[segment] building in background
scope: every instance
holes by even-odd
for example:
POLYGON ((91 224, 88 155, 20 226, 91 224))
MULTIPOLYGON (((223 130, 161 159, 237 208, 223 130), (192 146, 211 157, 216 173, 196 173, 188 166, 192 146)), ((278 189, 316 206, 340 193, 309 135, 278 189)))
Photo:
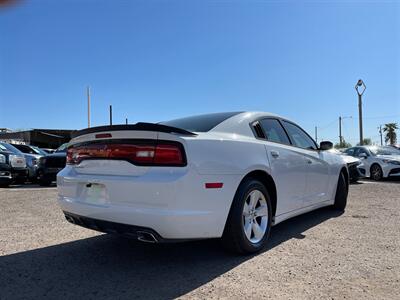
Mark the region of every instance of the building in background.
POLYGON ((62 144, 70 141, 72 134, 75 130, 48 129, 35 129, 19 131, 11 131, 5 128, 0 130, 0 141, 17 143, 28 144, 36 146, 43 148, 50 148, 54 149, 59 147, 62 144))

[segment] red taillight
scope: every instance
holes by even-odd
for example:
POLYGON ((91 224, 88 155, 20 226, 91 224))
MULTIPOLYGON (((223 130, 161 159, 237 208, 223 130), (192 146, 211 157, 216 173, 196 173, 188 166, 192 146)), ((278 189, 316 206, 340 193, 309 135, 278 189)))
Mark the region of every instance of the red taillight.
POLYGON ((180 147, 179 147, 175 145, 162 145, 159 144, 156 146, 154 160, 153 162, 156 164, 165 165, 177 165, 182 164, 183 160, 183 156, 180 147))
POLYGON ((184 166, 186 163, 182 145, 178 143, 168 142, 160 142, 157 144, 149 144, 117 143, 96 143, 73 146, 67 150, 67 164, 79 164, 81 161, 89 159, 110 159, 125 160, 137 165, 164 166, 184 166))

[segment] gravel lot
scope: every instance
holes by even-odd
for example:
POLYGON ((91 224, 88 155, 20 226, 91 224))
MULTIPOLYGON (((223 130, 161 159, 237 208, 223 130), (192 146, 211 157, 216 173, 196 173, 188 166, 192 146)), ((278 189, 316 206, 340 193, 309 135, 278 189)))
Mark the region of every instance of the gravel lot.
POLYGON ((168 245, 151 245, 102 234, 72 225, 66 222, 56 204, 56 189, 30 186, 0 189, 0 299, 46 298, 53 299, 71 298, 124 299, 217 298, 250 299, 271 298, 288 299, 400 299, 400 179, 378 183, 366 181, 351 186, 348 207, 345 213, 340 215, 328 209, 323 209, 292 219, 274 227, 268 249, 264 252, 255 256, 239 257, 224 253, 216 240, 168 245))

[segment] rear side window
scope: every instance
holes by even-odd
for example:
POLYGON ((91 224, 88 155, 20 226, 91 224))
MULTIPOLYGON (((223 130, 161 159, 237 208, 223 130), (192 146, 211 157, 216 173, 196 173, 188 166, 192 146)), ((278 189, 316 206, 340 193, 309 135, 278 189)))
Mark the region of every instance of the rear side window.
POLYGON ((207 132, 222 122, 235 115, 236 115, 242 112, 229 112, 225 113, 217 113, 201 115, 172 120, 171 121, 161 122, 160 124, 178 128, 193 132, 207 132))
POLYGON ((299 127, 298 126, 286 121, 282 121, 288 134, 293 144, 294 145, 301 148, 308 149, 312 149, 316 150, 317 148, 315 142, 308 135, 308 134, 299 127))
POLYGON ((285 144, 290 144, 290 142, 283 128, 277 119, 264 119, 260 121, 260 122, 265 134, 268 141, 280 143, 285 144))

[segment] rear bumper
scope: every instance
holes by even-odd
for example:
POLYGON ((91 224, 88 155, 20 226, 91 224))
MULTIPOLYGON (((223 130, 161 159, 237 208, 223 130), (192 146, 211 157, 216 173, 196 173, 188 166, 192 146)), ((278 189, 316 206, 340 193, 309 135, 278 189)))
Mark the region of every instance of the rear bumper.
POLYGON ((357 181, 360 177, 364 177, 364 175, 361 170, 358 164, 348 164, 348 167, 350 179, 352 181, 357 181))
MULTIPOLYGON (((77 174, 72 167, 68 166, 57 175, 58 203, 65 214, 76 215, 87 219, 119 224, 132 227, 128 233, 133 234, 137 228, 144 228, 154 232, 159 240, 178 240, 221 237, 234 194, 241 179, 240 175, 212 175, 200 175, 185 168, 153 168, 144 175, 140 176, 127 176, 87 175, 77 174), (225 182, 222 189, 205 189, 205 182, 220 182, 225 182), (102 187, 98 198, 92 199, 89 195, 92 184, 102 187)), ((107 231, 109 226, 100 231, 107 231)), ((89 226, 84 226, 97 230, 89 226)))
POLYGON ((115 234, 120 234, 132 238, 148 242, 160 243, 164 243, 182 241, 182 239, 167 239, 163 238, 160 234, 151 228, 112 222, 90 218, 74 214, 68 212, 64 212, 65 217, 67 221, 73 224, 78 225, 83 227, 101 232, 115 234), (144 240, 143 238, 146 234, 153 238, 144 240))

